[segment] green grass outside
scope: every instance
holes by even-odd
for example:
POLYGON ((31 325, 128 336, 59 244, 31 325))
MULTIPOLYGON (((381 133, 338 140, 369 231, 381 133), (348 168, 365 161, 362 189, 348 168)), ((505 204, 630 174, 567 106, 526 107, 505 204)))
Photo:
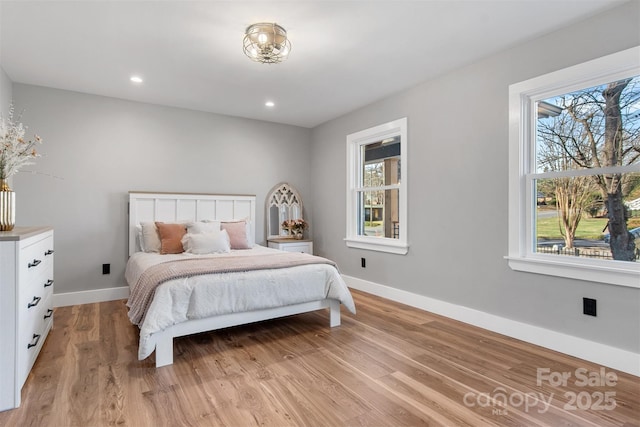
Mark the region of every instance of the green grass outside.
MULTIPOLYGON (((576 239, 603 239, 604 235, 603 230, 607 223, 607 218, 582 218, 576 231, 576 239)), ((537 221, 537 238, 556 239, 562 239, 563 237, 560 231, 560 227, 558 218, 539 218, 537 221)))

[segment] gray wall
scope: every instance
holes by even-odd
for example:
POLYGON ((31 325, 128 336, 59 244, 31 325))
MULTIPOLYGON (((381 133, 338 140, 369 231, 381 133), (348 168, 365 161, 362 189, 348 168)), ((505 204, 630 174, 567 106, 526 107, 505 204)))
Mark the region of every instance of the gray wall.
POLYGON ((123 276, 127 255, 127 193, 131 190, 147 191, 252 194, 257 195, 257 243, 264 242, 264 200, 271 187, 285 180, 298 188, 305 200, 305 211, 310 212, 312 205, 309 173, 310 129, 133 102, 28 85, 14 84, 13 93, 18 108, 25 110, 23 119, 30 131, 41 135, 45 142, 40 149, 44 156, 13 178, 13 188, 16 192, 17 225, 52 225, 55 229, 56 263, 55 267, 56 293, 90 290, 126 286, 123 276), (102 275, 102 263, 111 263, 112 275, 102 275))
MULTIPOLYGON (((12 101, 13 93, 13 83, 8 76, 0 64, 0 113, 5 119, 9 112, 9 108, 12 101)), ((13 184, 13 177, 8 179, 8 183, 11 187, 13 184)))
POLYGON ((9 106, 11 103, 13 94, 12 89, 12 82, 9 78, 0 63, 0 112, 5 116, 8 112, 9 106))
POLYGON ((503 257, 507 254, 508 158, 508 86, 513 83, 640 44, 639 2, 631 2, 598 16, 457 70, 315 128, 312 134, 312 176, 314 203, 314 249, 320 254, 336 260, 344 274, 407 291, 636 352, 640 352, 640 290, 622 287, 511 271, 503 257), (343 240, 345 233, 346 135, 373 126, 404 116, 408 117, 408 174, 410 251, 404 256, 347 248, 343 240), (582 315, 582 300, 584 296, 598 299, 598 318, 582 315), (360 257, 367 258, 367 269, 360 268, 360 257))

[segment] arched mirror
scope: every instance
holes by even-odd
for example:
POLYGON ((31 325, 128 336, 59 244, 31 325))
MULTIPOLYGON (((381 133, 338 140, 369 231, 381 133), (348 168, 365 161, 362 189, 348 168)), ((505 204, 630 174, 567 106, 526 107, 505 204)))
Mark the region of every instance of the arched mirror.
POLYGON ((267 235, 267 239, 289 237, 289 230, 282 227, 282 223, 287 220, 303 219, 303 209, 302 200, 297 190, 292 186, 287 183, 280 183, 273 188, 269 194, 266 200, 267 235))

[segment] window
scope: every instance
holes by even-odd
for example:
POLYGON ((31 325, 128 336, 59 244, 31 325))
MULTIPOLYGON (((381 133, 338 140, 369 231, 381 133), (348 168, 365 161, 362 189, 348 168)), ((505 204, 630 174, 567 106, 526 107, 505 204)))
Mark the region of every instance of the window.
POLYGON ((407 119, 403 118, 355 133, 347 136, 348 177, 347 182, 347 231, 346 244, 350 247, 402 254, 408 253, 407 236, 407 194, 406 187, 407 165, 407 119))
POLYGON ((509 159, 509 266, 515 270, 532 272, 640 288, 640 61, 640 46, 513 85, 509 89, 510 124, 509 131, 510 148, 509 159))

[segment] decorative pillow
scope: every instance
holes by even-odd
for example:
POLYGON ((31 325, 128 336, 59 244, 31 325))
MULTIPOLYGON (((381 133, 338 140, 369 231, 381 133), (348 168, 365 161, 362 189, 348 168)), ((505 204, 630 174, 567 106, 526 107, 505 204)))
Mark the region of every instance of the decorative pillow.
POLYGON ((160 254, 175 254, 185 252, 181 241, 186 232, 186 226, 183 224, 169 223, 155 222, 161 243, 160 254))
POLYGON ((141 222, 141 238, 140 242, 142 251, 147 252, 160 252, 161 247, 161 243, 157 228, 155 222, 141 222))
POLYGON ((239 221, 227 222, 223 221, 221 224, 222 229, 227 231, 230 241, 231 249, 250 249, 253 245, 250 239, 250 223, 245 220, 239 221))
MULTIPOLYGON (((208 220, 201 221, 195 222, 190 222, 186 224, 187 230, 187 235, 192 234, 197 234, 217 232, 221 231, 220 221, 208 220)), ((190 239, 186 239, 186 234, 182 241, 183 247, 185 252, 189 252, 190 239)))
POLYGON ((226 230, 219 230, 217 231, 208 233, 186 234, 183 239, 183 246, 186 242, 188 247, 187 252, 195 254, 230 253, 230 241, 229 236, 226 230))
POLYGON ((221 229, 221 221, 201 221, 199 222, 192 222, 187 225, 187 232, 191 234, 210 233, 215 232, 219 232, 221 229))

